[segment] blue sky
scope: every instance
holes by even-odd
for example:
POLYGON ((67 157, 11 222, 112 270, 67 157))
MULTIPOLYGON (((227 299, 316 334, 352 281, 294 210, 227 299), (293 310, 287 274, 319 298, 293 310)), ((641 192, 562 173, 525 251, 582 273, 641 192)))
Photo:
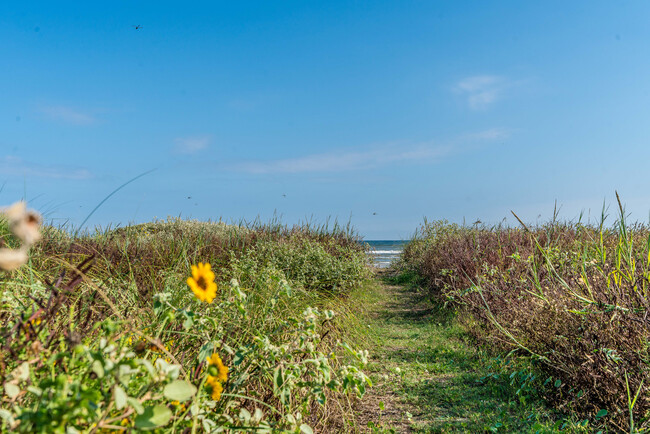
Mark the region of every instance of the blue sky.
POLYGON ((499 222, 513 210, 530 223, 551 216, 555 199, 564 218, 574 218, 582 211, 599 216, 604 199, 612 206, 616 189, 635 219, 647 222, 650 204, 646 172, 650 158, 650 25, 650 3, 641 1, 539 2, 426 1, 308 2, 0 2, 0 183, 0 204, 24 197, 53 222, 81 223, 95 205, 123 183, 144 172, 156 169, 117 192, 90 218, 87 225, 125 224, 172 216, 203 219, 269 219, 275 212, 287 223, 330 218, 352 223, 367 239, 408 238, 423 218, 499 222))

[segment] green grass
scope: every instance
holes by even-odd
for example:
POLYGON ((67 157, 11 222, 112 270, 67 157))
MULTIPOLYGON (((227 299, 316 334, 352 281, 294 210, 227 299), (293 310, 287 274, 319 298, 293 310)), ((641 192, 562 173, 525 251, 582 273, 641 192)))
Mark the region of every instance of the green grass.
POLYGON ((388 280, 367 283, 365 302, 367 306, 373 346, 369 368, 375 386, 362 413, 371 414, 375 412, 381 416, 365 421, 375 426, 376 432, 404 432, 408 430, 425 433, 468 432, 557 432, 564 426, 563 432, 578 432, 583 431, 575 422, 565 420, 546 406, 531 381, 530 367, 491 356, 477 349, 452 311, 441 306, 434 307, 428 302, 423 302, 413 287, 392 285, 388 280))

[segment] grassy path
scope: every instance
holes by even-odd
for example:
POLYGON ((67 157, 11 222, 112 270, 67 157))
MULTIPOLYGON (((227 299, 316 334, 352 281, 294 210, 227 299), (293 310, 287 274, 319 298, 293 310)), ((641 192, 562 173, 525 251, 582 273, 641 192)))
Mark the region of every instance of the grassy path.
POLYGON ((441 432, 553 432, 554 417, 534 395, 534 391, 527 390, 517 379, 529 373, 512 368, 506 373, 496 360, 486 356, 473 347, 463 330, 449 312, 442 309, 436 311, 418 302, 413 292, 402 286, 391 285, 378 278, 367 288, 368 323, 374 340, 370 368, 374 386, 364 399, 360 411, 360 425, 368 432, 441 432), (511 378, 510 371, 516 372, 511 378))

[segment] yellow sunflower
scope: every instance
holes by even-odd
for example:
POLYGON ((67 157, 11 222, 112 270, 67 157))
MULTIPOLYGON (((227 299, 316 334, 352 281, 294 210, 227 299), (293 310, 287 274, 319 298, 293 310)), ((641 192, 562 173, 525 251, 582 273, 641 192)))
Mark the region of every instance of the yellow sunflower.
POLYGON ((209 366, 216 366, 218 373, 216 376, 211 376, 217 378, 217 380, 223 383, 227 382, 228 376, 229 368, 223 364, 222 360, 217 353, 213 353, 212 356, 208 357, 207 360, 209 366))
POLYGON ((187 279, 187 284, 199 300, 211 303, 214 299, 216 297, 217 287, 216 283, 214 282, 215 274, 211 271, 211 267, 209 263, 200 263, 196 266, 192 266, 192 276, 187 279))
POLYGON ((215 401, 220 400, 221 394, 223 390, 223 386, 217 377, 212 376, 208 376, 206 381, 206 385, 211 389, 211 398, 215 401))

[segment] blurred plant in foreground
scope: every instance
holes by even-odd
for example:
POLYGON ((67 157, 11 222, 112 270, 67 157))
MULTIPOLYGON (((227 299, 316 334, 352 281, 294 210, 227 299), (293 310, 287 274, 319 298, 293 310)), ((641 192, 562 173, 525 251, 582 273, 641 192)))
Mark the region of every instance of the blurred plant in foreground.
POLYGON ((11 232, 21 243, 20 247, 16 248, 0 247, 0 269, 8 271, 14 270, 27 263, 28 259, 28 250, 34 243, 40 239, 40 234, 41 216, 33 210, 27 210, 26 205, 24 201, 18 201, 0 212, 7 219, 8 227, 11 232))

